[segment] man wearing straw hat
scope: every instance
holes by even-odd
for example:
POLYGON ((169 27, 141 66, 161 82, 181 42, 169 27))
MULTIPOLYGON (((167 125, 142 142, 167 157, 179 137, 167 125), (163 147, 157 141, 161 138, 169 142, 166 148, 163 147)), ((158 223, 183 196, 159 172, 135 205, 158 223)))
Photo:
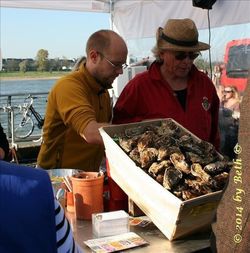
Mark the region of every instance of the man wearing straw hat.
POLYGON ((173 118, 189 130, 202 139, 211 143, 218 149, 219 147, 218 118, 219 100, 216 91, 212 82, 207 76, 196 68, 193 62, 199 55, 201 51, 209 49, 210 45, 198 41, 198 32, 195 23, 189 19, 169 19, 163 29, 159 26, 156 36, 156 45, 152 50, 157 60, 152 64, 148 71, 139 74, 127 84, 116 104, 114 110, 114 123, 120 123, 135 122, 155 118, 173 118))
POLYGON ((163 28, 159 27, 156 34, 156 44, 152 51, 156 58, 148 70, 135 76, 126 86, 119 97, 114 109, 114 116, 113 123, 126 123, 158 118, 172 118, 203 140, 210 142, 219 150, 218 112, 219 110, 219 99, 213 84, 206 74, 198 70, 194 64, 194 60, 199 56, 201 51, 210 49, 209 45, 198 40, 198 32, 195 23, 190 19, 169 19, 163 28))

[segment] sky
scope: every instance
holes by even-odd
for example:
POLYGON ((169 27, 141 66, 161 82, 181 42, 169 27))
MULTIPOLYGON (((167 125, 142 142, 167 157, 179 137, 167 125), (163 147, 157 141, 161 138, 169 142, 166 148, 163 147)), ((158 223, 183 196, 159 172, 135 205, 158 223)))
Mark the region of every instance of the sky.
POLYGON ((110 29, 110 16, 106 13, 82 12, 59 11, 47 10, 24 9, 12 8, 0 8, 1 26, 1 46, 2 58, 35 58, 39 49, 46 49, 49 53, 49 58, 65 57, 69 59, 76 58, 85 55, 85 47, 88 37, 94 32, 100 29, 110 29))
MULTIPOLYGON (((238 39, 249 38, 250 40, 250 24, 232 25, 223 27, 219 27, 211 29, 211 36, 210 41, 211 49, 211 55, 212 61, 223 61, 223 59, 227 42, 238 39)), ((151 50, 155 43, 155 38, 145 38, 140 40, 134 41, 128 41, 127 43, 133 55, 140 56, 139 58, 145 57, 145 55, 149 54, 151 50)), ((199 31, 199 41, 201 41, 209 44, 209 33, 208 29, 204 29, 199 31)), ((209 59, 209 51, 202 51, 202 58, 208 61, 209 59)))
MULTIPOLYGON (((59 11, 51 10, 20 9, 10 8, 0 8, 1 28, 0 32, 1 40, 1 48, 2 58, 35 58, 39 49, 46 49, 49 53, 49 58, 57 58, 77 59, 85 54, 85 48, 88 37, 94 32, 100 29, 110 29, 110 15, 106 13, 84 12, 59 11)), ((233 39, 250 38, 250 23, 242 25, 238 25, 215 28, 211 30, 211 48, 212 60, 217 61, 223 60, 226 43, 233 39)), ((129 53, 139 60, 144 57, 152 55, 151 50, 155 42, 155 38, 147 38, 138 40, 128 41, 129 53)), ((208 29, 199 31, 200 35, 198 40, 208 43, 208 29)), ((202 54, 205 59, 208 59, 208 53, 206 52, 202 54)))

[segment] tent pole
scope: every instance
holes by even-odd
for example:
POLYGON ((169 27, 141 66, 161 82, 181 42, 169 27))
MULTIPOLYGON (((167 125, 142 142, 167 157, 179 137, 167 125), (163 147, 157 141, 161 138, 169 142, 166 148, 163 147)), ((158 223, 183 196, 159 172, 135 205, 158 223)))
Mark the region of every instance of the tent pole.
POLYGON ((113 20, 114 16, 114 0, 110 0, 110 11, 109 9, 110 15, 110 29, 113 30, 114 30, 113 20))

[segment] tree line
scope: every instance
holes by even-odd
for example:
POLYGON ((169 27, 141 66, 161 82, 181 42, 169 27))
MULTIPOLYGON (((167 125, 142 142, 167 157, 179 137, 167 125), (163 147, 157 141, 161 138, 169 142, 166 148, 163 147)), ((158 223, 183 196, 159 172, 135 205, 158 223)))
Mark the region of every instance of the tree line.
POLYGON ((53 59, 49 59, 49 55, 48 50, 42 49, 40 49, 37 53, 35 59, 30 58, 26 59, 19 59, 11 58, 3 59, 2 64, 2 71, 5 72, 14 72, 18 71, 22 72, 35 71, 43 72, 48 71, 48 72, 57 71, 64 71, 71 70, 74 65, 76 61, 77 60, 70 60, 65 57, 61 59, 57 58, 53 59))
MULTIPOLYGON (((77 59, 70 60, 65 57, 61 59, 57 58, 53 59, 49 59, 49 55, 48 50, 42 49, 40 49, 37 53, 35 59, 30 58, 28 59, 15 59, 13 58, 3 59, 2 66, 2 72, 14 72, 19 71, 24 73, 30 71, 37 71, 42 72, 49 71, 47 72, 58 71, 64 71, 71 70, 75 64, 77 59)), ((200 69, 202 69, 206 71, 209 70, 209 62, 201 58, 200 58, 195 61, 195 65, 200 69)), ((133 63, 132 59, 130 59, 130 63, 133 63)), ((212 65, 216 64, 217 63, 212 63, 212 65)))

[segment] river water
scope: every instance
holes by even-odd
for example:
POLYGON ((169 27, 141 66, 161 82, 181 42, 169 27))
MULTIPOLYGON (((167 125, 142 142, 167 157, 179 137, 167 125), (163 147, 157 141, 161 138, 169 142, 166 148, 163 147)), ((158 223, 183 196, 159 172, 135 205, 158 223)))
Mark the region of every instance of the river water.
POLYGON ((40 79, 38 80, 34 79, 32 80, 0 80, 0 93, 1 95, 22 93, 27 93, 27 94, 36 92, 37 93, 44 92, 48 92, 56 81, 56 79, 40 79))
MULTIPOLYGON (((37 112, 44 118, 46 106, 47 96, 51 88, 55 83, 57 79, 33 79, 31 80, 0 80, 0 108, 2 108, 8 104, 20 106, 19 105, 23 105, 25 97, 32 93, 44 93, 46 94, 34 95, 38 98, 34 100, 33 105, 37 112)), ((0 121, 6 133, 10 136, 11 123, 10 119, 10 115, 1 109, 0 112, 0 121)), ((42 131, 35 126, 34 131, 31 135, 39 135, 42 131)), ((14 115, 18 114, 20 110, 16 109, 14 111, 14 115)))

